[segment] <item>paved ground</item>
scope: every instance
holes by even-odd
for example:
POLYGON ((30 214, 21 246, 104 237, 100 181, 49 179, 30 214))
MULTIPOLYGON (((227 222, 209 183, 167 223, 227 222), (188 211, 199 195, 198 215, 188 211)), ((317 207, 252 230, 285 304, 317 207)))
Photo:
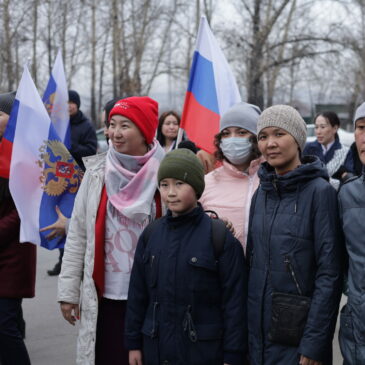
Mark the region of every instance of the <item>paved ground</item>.
POLYGON ((76 352, 76 341, 78 329, 72 326, 65 321, 62 316, 56 299, 57 283, 57 277, 52 277, 48 276, 46 271, 54 266, 57 261, 58 255, 58 251, 50 251, 38 247, 37 277, 36 286, 36 297, 32 299, 24 299, 23 306, 24 317, 26 321, 26 344, 31 359, 32 365, 70 365, 75 364, 76 352))
MULTIPOLYGON (((33 365, 75 365, 77 328, 70 325, 62 318, 58 303, 56 301, 57 277, 49 277, 46 272, 48 268, 52 268, 56 262, 58 257, 58 251, 48 251, 42 248, 38 248, 38 255, 36 297, 32 299, 28 299, 24 300, 23 305, 24 316, 27 324, 26 331, 26 343, 30 356, 33 365)), ((337 339, 338 334, 336 330, 335 338, 334 355, 334 365, 342 365, 342 359, 339 351, 337 339)))

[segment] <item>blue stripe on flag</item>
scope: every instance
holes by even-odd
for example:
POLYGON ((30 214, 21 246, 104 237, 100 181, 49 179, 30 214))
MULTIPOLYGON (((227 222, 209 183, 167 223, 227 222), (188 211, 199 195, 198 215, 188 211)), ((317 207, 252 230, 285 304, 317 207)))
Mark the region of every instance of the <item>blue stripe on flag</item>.
POLYGON ((195 51, 189 79, 188 91, 192 92, 197 102, 206 108, 218 114, 219 114, 219 110, 214 74, 213 65, 211 61, 202 56, 199 52, 195 51))
POLYGON ((51 97, 56 91, 57 85, 54 79, 52 74, 51 73, 50 78, 43 96, 42 101, 45 105, 48 112, 49 113, 53 106, 53 101, 51 97))
MULTIPOLYGON (((55 191, 53 196, 45 191, 43 194, 40 207, 39 220, 39 226, 44 227, 49 225, 55 223, 58 218, 55 208, 57 204, 63 215, 70 219, 77 190, 74 192, 70 192, 69 188, 75 185, 75 181, 70 183, 70 180, 62 177, 55 177, 56 167, 56 163, 60 161, 73 164, 76 173, 80 172, 80 169, 70 154, 68 160, 64 160, 47 145, 46 152, 50 155, 51 166, 45 162, 45 170, 51 172, 46 175, 46 185, 52 180, 62 185, 62 183, 68 184, 63 193, 57 195, 55 191)), ((41 241, 41 245, 47 249, 62 248, 65 242, 65 238, 59 242, 59 236, 50 241, 45 238, 46 235, 50 233, 50 231, 45 232, 40 232, 41 241)), ((51 123, 48 138, 49 141, 59 141, 59 139, 53 125, 51 123)), ((76 184, 80 184, 80 180, 77 180, 76 184)))
POLYGON ((17 118, 19 107, 19 100, 15 99, 12 107, 11 112, 7 126, 4 134, 3 137, 9 141, 13 143, 15 134, 17 118))

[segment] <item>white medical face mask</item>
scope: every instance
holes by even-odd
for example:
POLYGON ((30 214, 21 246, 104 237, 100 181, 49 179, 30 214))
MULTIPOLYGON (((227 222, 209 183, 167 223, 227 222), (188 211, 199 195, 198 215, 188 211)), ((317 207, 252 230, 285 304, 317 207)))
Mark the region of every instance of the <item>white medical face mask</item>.
POLYGON ((240 165, 248 161, 249 157, 250 157, 252 148, 252 144, 249 140, 249 138, 235 137, 229 137, 227 138, 223 138, 220 143, 220 146, 222 150, 224 155, 232 164, 236 165, 240 165))

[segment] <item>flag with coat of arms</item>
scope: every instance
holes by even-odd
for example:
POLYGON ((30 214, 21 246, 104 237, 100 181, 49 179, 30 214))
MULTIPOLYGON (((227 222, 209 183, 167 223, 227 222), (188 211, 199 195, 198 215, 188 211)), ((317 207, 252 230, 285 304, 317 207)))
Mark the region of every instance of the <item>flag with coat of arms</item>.
POLYGON ((64 216, 70 218, 72 211, 75 197, 81 182, 83 172, 77 164, 59 137, 54 127, 30 75, 28 68, 25 66, 15 99, 4 138, 8 141, 12 148, 10 168, 9 187, 21 221, 20 234, 20 242, 31 242, 49 249, 62 248, 65 242, 65 237, 60 242, 58 237, 48 241, 46 238, 47 232, 39 232, 40 228, 54 223, 58 218, 55 207, 58 206, 64 216))

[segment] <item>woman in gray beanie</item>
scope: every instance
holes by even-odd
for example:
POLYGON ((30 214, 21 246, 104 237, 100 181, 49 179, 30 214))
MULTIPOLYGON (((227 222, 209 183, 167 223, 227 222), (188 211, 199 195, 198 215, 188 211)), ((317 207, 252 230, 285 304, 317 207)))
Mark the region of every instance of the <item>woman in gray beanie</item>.
POLYGON ((250 265, 248 299, 248 320, 250 365, 332 365, 332 342, 341 294, 341 278, 339 221, 335 190, 328 182, 328 173, 318 158, 311 156, 302 157, 301 152, 306 142, 306 126, 304 121, 294 108, 284 105, 276 105, 265 110, 260 116, 258 122, 258 146, 266 160, 261 166, 259 171, 260 185, 252 200, 250 215, 250 224, 247 245, 247 258, 250 265))
POLYGON ((261 112, 259 108, 253 105, 242 102, 234 105, 223 115, 220 121, 220 131, 215 137, 216 155, 217 159, 222 162, 222 166, 214 170, 205 176, 205 190, 200 200, 205 210, 214 210, 220 217, 225 218, 232 222, 235 233, 235 237, 240 241, 245 249, 246 243, 248 220, 251 198, 259 183, 257 172, 262 161, 261 154, 258 149, 256 135, 257 125, 257 121, 261 112))

